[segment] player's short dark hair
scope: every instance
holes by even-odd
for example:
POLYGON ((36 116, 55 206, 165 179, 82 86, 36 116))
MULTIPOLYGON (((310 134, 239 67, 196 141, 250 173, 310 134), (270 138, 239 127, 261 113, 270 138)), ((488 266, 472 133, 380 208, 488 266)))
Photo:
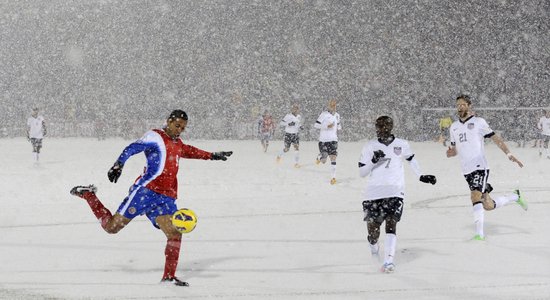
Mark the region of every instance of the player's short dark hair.
POLYGON ((168 120, 173 120, 178 118, 181 119, 188 121, 188 117, 185 111, 181 110, 175 110, 173 111, 172 111, 168 118, 168 120))
POLYGON ((459 95, 456 99, 457 102, 460 99, 462 99, 468 103, 468 105, 471 105, 472 103, 470 96, 465 94, 463 94, 459 95))
POLYGON ((381 128, 385 126, 391 129, 390 130, 394 129, 393 128, 393 120, 391 117, 385 115, 381 116, 376 119, 375 126, 381 128))

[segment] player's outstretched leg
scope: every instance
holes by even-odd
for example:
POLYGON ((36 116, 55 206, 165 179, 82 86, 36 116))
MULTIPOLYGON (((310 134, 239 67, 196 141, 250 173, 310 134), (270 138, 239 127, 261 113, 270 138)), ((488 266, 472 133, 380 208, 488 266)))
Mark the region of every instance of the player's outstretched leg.
POLYGON ((86 200, 97 219, 101 222, 101 226, 105 229, 108 222, 112 217, 111 212, 106 208, 104 206, 101 202, 97 197, 95 193, 97 192, 97 188, 93 185, 89 185, 87 186, 75 186, 70 190, 70 194, 84 199, 86 200))

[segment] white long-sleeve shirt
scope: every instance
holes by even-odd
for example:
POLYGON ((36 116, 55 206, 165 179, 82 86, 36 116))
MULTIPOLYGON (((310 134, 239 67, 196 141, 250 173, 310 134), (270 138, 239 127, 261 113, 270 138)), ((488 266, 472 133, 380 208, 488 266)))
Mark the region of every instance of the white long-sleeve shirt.
POLYGON ((419 179, 422 174, 417 160, 416 160, 409 144, 406 140, 395 138, 388 146, 375 139, 368 141, 363 147, 359 161, 359 175, 362 177, 368 177, 367 183, 362 192, 362 199, 367 201, 393 197, 405 198, 405 179, 403 163, 403 159, 406 159, 419 179), (373 164, 372 159, 374 155, 374 151, 382 150, 386 156, 379 159, 378 163, 373 164))

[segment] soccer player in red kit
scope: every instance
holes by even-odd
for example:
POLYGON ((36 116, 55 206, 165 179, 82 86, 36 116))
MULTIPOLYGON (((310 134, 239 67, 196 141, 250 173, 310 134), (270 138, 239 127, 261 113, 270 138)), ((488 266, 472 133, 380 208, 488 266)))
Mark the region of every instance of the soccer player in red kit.
POLYGON ((211 160, 226 160, 233 152, 208 152, 189 145, 184 144, 180 136, 187 126, 188 116, 183 110, 174 110, 168 117, 166 127, 147 131, 143 137, 127 146, 122 152, 108 173, 109 181, 116 183, 121 174, 124 164, 133 155, 144 152, 147 161, 147 165, 143 173, 137 179, 130 189, 129 194, 123 201, 114 215, 103 205, 96 195, 97 189, 94 185, 84 186, 77 186, 71 189, 70 193, 86 200, 105 231, 112 234, 117 233, 127 225, 134 217, 145 214, 156 228, 161 229, 168 239, 165 250, 165 268, 161 282, 174 284, 178 286, 188 286, 188 283, 180 280, 175 276, 181 244, 181 233, 171 224, 171 217, 177 209, 176 201, 177 197, 177 176, 180 158, 211 160))

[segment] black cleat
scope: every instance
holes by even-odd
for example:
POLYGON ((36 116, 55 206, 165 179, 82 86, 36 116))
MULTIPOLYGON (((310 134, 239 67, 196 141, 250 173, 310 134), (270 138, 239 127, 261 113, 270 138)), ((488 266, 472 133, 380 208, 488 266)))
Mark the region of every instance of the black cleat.
POLYGON ((92 184, 93 185, 85 186, 78 186, 74 187, 70 190, 70 194, 73 195, 77 196, 81 196, 85 193, 87 192, 94 193, 94 195, 97 191, 97 187, 96 187, 92 184))
POLYGON ((171 277, 173 278, 163 278, 160 283, 163 284, 172 284, 178 286, 189 286, 189 283, 180 280, 176 277, 171 277))

